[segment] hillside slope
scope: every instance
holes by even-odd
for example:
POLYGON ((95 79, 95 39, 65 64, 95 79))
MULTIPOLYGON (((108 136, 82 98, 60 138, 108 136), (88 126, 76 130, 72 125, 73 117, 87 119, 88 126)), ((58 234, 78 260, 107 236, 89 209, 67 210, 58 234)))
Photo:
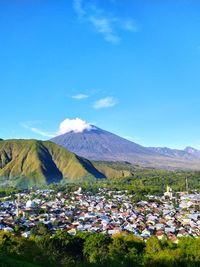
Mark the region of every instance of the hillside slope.
MULTIPOLYGON (((90 176, 97 178, 104 178, 108 177, 104 174, 103 169, 99 170, 89 160, 82 158, 53 143, 49 141, 25 140, 7 140, 0 142, 0 177, 3 177, 12 179, 16 177, 24 177, 24 179, 28 179, 28 183, 33 184, 46 184, 54 182, 60 182, 64 178, 72 179, 81 178, 85 177, 90 176)), ((110 174, 114 177, 117 175, 114 169, 110 174)), ((118 172, 119 176, 121 175, 121 172, 118 172)))

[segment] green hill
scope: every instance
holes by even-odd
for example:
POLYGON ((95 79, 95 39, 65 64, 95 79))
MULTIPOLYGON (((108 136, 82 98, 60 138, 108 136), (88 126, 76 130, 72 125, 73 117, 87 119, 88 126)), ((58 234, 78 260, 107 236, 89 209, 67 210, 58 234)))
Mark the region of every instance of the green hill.
POLYGON ((121 176, 122 172, 114 170, 112 168, 105 166, 98 166, 88 160, 78 156, 55 144, 49 141, 25 140, 6 140, 0 142, 0 177, 6 181, 11 180, 17 185, 22 183, 28 186, 36 185, 43 185, 55 182, 59 182, 63 179, 74 179, 88 177, 88 176, 97 178, 101 178, 121 176))

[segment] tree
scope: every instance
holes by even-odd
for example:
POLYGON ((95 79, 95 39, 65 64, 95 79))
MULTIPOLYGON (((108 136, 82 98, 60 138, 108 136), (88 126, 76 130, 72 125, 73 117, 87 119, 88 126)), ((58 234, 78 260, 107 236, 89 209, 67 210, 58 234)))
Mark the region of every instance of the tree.
POLYGON ((111 241, 110 237, 109 236, 105 234, 100 234, 95 233, 88 235, 85 240, 83 249, 83 253, 86 257, 90 263, 98 263, 103 264, 108 261, 109 256, 108 253, 108 247, 111 241))
POLYGON ((181 262, 183 266, 200 266, 200 238, 195 239, 190 237, 184 237, 182 238, 181 238, 178 244, 178 247, 180 255, 181 262))
POLYGON ((48 227, 42 223, 38 223, 40 224, 34 226, 31 230, 31 234, 33 235, 37 235, 46 236, 44 235, 48 234, 48 227))
POLYGON ((134 266, 134 264, 137 264, 137 266, 140 266, 142 253, 145 245, 143 241, 139 238, 133 235, 129 235, 122 233, 112 236, 112 242, 109 246, 109 253, 111 261, 113 262, 115 266, 134 266))

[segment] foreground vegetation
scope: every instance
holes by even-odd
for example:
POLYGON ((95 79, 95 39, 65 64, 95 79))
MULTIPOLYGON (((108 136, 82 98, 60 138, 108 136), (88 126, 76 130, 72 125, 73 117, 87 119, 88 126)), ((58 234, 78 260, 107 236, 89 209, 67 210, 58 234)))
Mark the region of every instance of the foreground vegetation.
POLYGON ((189 237, 183 238, 176 244, 166 240, 159 241, 155 236, 148 239, 146 243, 134 235, 118 234, 111 237, 107 235, 98 233, 79 233, 74 237, 65 232, 60 232, 52 236, 47 233, 44 226, 39 225, 32 232, 31 237, 27 239, 19 237, 3 232, 0 233, 0 266, 8 267, 9 266, 21 267, 26 266, 34 267, 39 266, 57 267, 62 266, 89 267, 106 266, 115 267, 142 266, 155 267, 164 266, 169 267, 173 266, 190 267, 200 266, 200 238, 194 239, 189 237))

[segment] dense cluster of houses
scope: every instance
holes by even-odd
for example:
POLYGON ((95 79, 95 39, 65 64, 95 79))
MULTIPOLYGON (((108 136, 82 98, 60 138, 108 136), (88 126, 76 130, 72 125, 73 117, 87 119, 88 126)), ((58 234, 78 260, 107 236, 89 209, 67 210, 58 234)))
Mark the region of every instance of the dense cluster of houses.
POLYGON ((192 194, 182 193, 177 197, 172 197, 171 191, 168 190, 170 194, 166 194, 161 198, 154 196, 149 196, 148 201, 141 201, 134 203, 131 195, 126 191, 111 191, 107 189, 99 189, 98 193, 84 192, 79 187, 79 190, 68 194, 51 190, 38 190, 33 192, 16 194, 6 198, 2 198, 0 202, 0 230, 5 231, 14 232, 18 231, 20 225, 20 232, 22 236, 27 237, 31 234, 31 230, 40 223, 46 225, 48 231, 54 233, 60 229, 74 235, 79 231, 101 232, 110 234, 110 235, 121 232, 133 233, 145 240, 155 234, 160 240, 164 237, 174 242, 178 242, 178 237, 189 236, 196 237, 200 236, 200 195, 196 193, 192 194))

